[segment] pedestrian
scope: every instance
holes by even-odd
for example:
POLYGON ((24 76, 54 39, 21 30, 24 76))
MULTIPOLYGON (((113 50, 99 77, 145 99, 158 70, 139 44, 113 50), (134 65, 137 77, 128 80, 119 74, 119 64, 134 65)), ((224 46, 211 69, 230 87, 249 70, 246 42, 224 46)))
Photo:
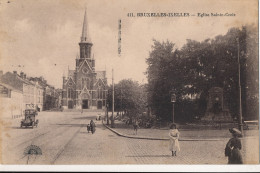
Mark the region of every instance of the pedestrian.
POLYGON ((237 137, 241 136, 242 133, 237 129, 236 128, 233 128, 229 129, 229 130, 232 135, 232 138, 230 139, 226 145, 225 152, 225 156, 229 157, 228 158, 228 164, 243 164, 241 152, 240 151, 242 147, 241 142, 241 140, 237 137))
POLYGON ((95 132, 95 124, 93 120, 90 121, 90 126, 92 134, 95 132))
POLYGON ((177 126, 174 122, 172 125, 171 123, 169 134, 170 141, 169 146, 169 150, 172 152, 172 156, 176 155, 177 150, 180 151, 180 147, 178 139, 179 139, 180 132, 178 131, 177 126))
POLYGON ((91 130, 90 125, 91 124, 87 124, 87 128, 88 134, 90 130, 91 130))
POLYGON ((134 130, 134 132, 137 136, 137 130, 139 126, 138 125, 138 121, 136 119, 133 124, 134 130))

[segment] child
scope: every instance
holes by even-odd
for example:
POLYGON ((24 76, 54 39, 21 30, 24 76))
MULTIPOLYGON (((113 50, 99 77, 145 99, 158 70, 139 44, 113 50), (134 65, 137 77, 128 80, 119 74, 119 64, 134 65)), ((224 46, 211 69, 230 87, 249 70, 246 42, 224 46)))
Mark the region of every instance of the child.
POLYGON ((180 151, 179 141, 178 141, 180 133, 177 128, 177 125, 173 123, 172 125, 171 123, 169 134, 170 139, 169 150, 172 152, 172 156, 174 156, 174 152, 176 155, 176 150, 180 151))

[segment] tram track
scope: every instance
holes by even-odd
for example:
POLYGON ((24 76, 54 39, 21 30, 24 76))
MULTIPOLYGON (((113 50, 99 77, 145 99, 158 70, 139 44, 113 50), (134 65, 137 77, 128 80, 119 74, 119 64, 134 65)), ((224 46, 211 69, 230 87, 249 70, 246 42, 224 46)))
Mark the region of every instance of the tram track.
POLYGON ((76 136, 78 134, 82 127, 84 127, 82 123, 81 125, 78 129, 72 136, 68 141, 59 151, 55 156, 53 160, 51 162, 52 165, 55 164, 56 161, 61 155, 67 147, 76 136))
MULTIPOLYGON (((49 130, 46 132, 44 132, 36 136, 31 138, 29 136, 29 139, 22 142, 18 144, 17 144, 14 146, 15 148, 30 142, 35 140, 36 139, 49 133, 60 128, 62 128, 62 126, 58 126, 53 129, 49 130)), ((36 133, 42 130, 43 128, 39 129, 36 130, 38 131, 33 131, 32 133, 32 131, 27 133, 20 137, 28 136, 26 135, 31 134, 33 135, 33 133, 36 133)), ((66 123, 71 122, 70 118, 68 121, 68 119, 64 121, 61 123, 66 123)), ((55 125, 57 125, 56 123, 55 125)))
POLYGON ((41 149, 43 154, 36 157, 36 159, 30 159, 30 164, 55 164, 56 160, 60 157, 70 143, 75 137, 80 130, 85 127, 88 122, 97 116, 76 115, 78 116, 69 116, 62 118, 61 122, 57 116, 51 124, 47 122, 52 119, 48 117, 43 119, 43 123, 44 122, 40 128, 30 129, 23 131, 16 128, 12 131, 10 141, 6 142, 7 146, 3 149, 6 151, 10 151, 9 154, 6 154, 5 158, 11 158, 8 160, 6 160, 7 163, 26 164, 28 155, 24 154, 25 148, 31 145, 36 145, 41 149))
MULTIPOLYGON (((50 161, 52 157, 47 154, 49 156, 46 156, 46 153, 50 153, 51 152, 47 150, 53 150, 52 145, 53 147, 53 143, 59 144, 60 142, 61 144, 59 148, 61 148, 54 157, 57 159, 65 149, 68 144, 73 140, 74 136, 78 133, 81 128, 85 126, 86 123, 82 123, 82 120, 78 119, 72 119, 74 120, 69 120, 70 124, 66 124, 65 122, 62 123, 60 127, 56 127, 55 129, 52 129, 45 133, 38 135, 35 137, 29 140, 23 142, 23 145, 27 143, 28 144, 35 145, 41 148, 44 155, 44 157, 50 157, 50 161), (74 128, 73 125, 78 125, 80 126, 76 131, 72 136, 68 142, 67 143, 66 136, 71 136, 70 131, 74 128), (54 139, 56 139, 56 142, 52 142, 50 141, 54 139), (66 142, 65 143, 65 145, 62 145, 62 141, 66 142), (50 134, 51 130, 53 133, 50 134), (62 125, 62 124, 65 123, 65 125, 62 125), (47 136, 45 135, 48 134, 47 136)), ((36 159, 32 162, 29 164, 35 164, 35 162, 43 163, 39 159, 43 159, 39 157, 37 157, 38 159, 36 159)), ((25 157, 23 154, 18 160, 19 160, 19 162, 25 158, 25 157)), ((44 162, 48 161, 47 162, 49 165, 50 163, 47 158, 44 162)), ((53 164, 55 162, 54 160, 53 164)))
MULTIPOLYGON (((38 135, 33 137, 33 135, 34 135, 43 130, 44 128, 48 128, 48 126, 47 125, 41 128, 36 129, 35 131, 31 131, 22 135, 23 136, 17 137, 14 139, 19 141, 19 138, 24 138, 25 136, 29 136, 26 138, 30 138, 29 139, 15 145, 14 148, 19 147, 21 145, 23 145, 38 138, 47 134, 60 128, 62 128, 63 123, 64 124, 69 124, 67 125, 71 124, 75 117, 71 118, 73 119, 67 119, 58 123, 54 124, 51 124, 57 127, 54 127, 54 129, 49 130, 45 132, 41 133, 38 135)), ((91 117, 93 116, 89 117, 89 118, 93 118, 95 116, 91 117)), ((78 117, 75 118, 81 118, 82 116, 78 117)))

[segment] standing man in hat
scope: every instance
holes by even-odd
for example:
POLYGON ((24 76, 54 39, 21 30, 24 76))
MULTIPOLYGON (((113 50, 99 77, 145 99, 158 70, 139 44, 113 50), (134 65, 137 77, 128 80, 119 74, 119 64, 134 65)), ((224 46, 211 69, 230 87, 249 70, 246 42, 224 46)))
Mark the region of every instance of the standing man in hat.
POLYGON ((230 129, 229 130, 233 137, 230 139, 226 145, 225 152, 225 156, 228 156, 228 164, 243 164, 241 152, 240 151, 242 147, 241 144, 241 140, 237 137, 241 135, 241 133, 238 129, 234 128, 230 129))

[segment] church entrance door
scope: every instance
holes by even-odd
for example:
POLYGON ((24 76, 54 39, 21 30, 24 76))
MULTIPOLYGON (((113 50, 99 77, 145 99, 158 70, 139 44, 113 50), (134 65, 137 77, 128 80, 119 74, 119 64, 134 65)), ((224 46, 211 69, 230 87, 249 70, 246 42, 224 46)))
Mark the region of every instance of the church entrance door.
POLYGON ((88 100, 86 99, 87 100, 82 100, 82 109, 88 109, 89 108, 88 104, 88 100))
POLYGON ((68 102, 68 109, 73 109, 73 102, 74 101, 70 100, 68 102))
POLYGON ((98 109, 102 109, 102 101, 98 101, 97 108, 98 109))

